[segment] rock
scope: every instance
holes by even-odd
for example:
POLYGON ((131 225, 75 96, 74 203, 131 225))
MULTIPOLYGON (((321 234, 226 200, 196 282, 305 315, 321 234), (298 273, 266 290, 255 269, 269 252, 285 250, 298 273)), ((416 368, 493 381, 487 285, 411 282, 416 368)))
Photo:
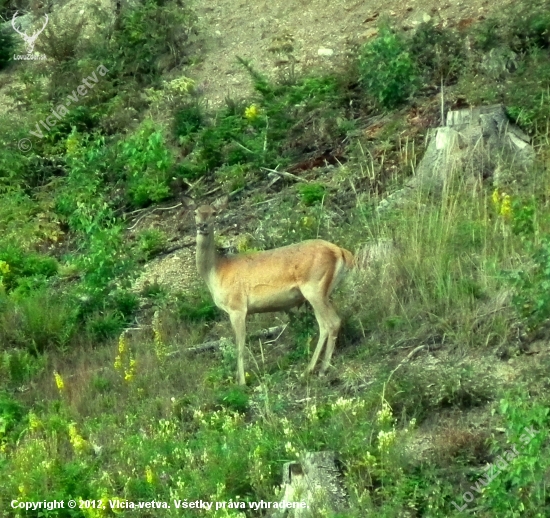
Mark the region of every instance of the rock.
POLYGON ((317 54, 318 52, 318 56, 329 57, 333 56, 334 52, 334 50, 329 48, 319 48, 317 54))
POLYGON ((379 29, 375 28, 369 28, 369 29, 365 31, 362 35, 362 39, 365 40, 371 39, 372 38, 378 35, 379 31, 379 29))

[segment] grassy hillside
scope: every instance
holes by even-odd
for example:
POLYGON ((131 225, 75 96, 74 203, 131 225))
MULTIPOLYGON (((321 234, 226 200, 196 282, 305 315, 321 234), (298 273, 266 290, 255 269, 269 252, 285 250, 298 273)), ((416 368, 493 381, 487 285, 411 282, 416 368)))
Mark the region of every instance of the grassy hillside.
POLYGON ((249 517, 268 514, 248 508, 248 502, 277 501, 282 465, 308 451, 334 450, 341 460, 350 508, 340 515, 316 509, 314 517, 541 517, 549 515, 548 393, 550 292, 550 147, 548 126, 550 81, 550 4, 546 1, 526 2, 458 31, 425 22, 412 33, 401 33, 382 21, 377 35, 356 50, 338 76, 287 74, 271 79, 242 59, 256 90, 253 98, 229 99, 223 109, 210 111, 192 77, 197 27, 193 10, 182 0, 143 0, 111 13, 96 11, 97 31, 84 31, 89 13, 67 10, 56 13, 35 46, 49 60, 12 62, 11 55, 25 52, 9 30, 0 33, 0 85, 13 107, 0 115, 0 433, 0 517, 182 516, 249 517), (224 339, 217 353, 187 354, 186 348, 233 334, 226 315, 216 309, 204 285, 191 282, 178 290, 152 279, 134 288, 147 263, 189 243, 195 231, 186 198, 206 204, 225 193, 231 201, 217 228, 219 245, 242 252, 267 249, 318 236, 357 252, 377 242, 395 242, 390 254, 370 269, 351 274, 333 298, 345 320, 329 376, 301 378, 316 340, 317 325, 310 309, 249 318, 248 335, 281 322, 288 326, 272 343, 249 339, 246 389, 236 386, 233 342, 224 339), (441 84, 445 110, 503 102, 511 119, 532 137, 537 159, 528 172, 487 152, 482 161, 448 172, 450 180, 441 195, 416 194, 405 207, 380 214, 376 206, 412 176, 426 148, 428 130, 441 121, 441 84), (13 502, 76 499, 76 509, 22 510, 11 507, 13 502), (206 511, 177 508, 173 501, 227 502, 225 508, 206 511), (171 509, 125 509, 126 502, 167 501, 171 509), (498 475, 484 485, 488 465, 495 464, 498 475), (296 176, 279 178, 277 169, 296 176))

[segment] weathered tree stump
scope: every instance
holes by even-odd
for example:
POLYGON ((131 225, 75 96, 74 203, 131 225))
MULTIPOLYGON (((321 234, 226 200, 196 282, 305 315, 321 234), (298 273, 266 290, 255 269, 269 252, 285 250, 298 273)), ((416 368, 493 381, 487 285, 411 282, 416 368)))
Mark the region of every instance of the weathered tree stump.
POLYGON ((491 178, 497 187, 515 180, 533 165, 535 154, 528 136, 509 120, 502 104, 447 112, 446 126, 438 128, 434 131, 423 158, 417 168, 414 176, 400 189, 381 202, 377 209, 381 213, 404 205, 410 201, 416 201, 414 194, 421 192, 428 192, 432 194, 440 194, 456 173, 468 175, 475 180, 476 176, 484 179, 491 178), (501 173, 506 169, 510 170, 508 175, 501 173))
POLYGON ((289 503, 296 502, 306 502, 306 508, 297 508, 281 509, 272 514, 270 518, 312 518, 320 516, 324 516, 323 511, 342 511, 348 506, 347 496, 342 483, 342 475, 337 465, 335 453, 330 451, 308 452, 301 461, 289 462, 283 465, 283 484, 281 490, 281 495, 278 500, 289 503))

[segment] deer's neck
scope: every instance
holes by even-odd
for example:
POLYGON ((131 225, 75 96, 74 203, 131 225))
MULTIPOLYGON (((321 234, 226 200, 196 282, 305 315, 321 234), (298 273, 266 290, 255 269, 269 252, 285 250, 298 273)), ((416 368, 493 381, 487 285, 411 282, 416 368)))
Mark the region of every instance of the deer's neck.
POLYGON ((206 234, 197 233, 196 263, 199 274, 206 282, 210 286, 219 258, 215 248, 214 235, 212 231, 206 234))

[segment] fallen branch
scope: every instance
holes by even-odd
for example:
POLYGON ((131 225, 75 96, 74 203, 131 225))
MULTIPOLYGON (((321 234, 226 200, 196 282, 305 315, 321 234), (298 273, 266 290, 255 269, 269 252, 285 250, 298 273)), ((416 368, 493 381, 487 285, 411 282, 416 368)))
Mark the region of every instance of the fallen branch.
MULTIPOLYGON (((199 345, 190 348, 173 351, 167 354, 167 357, 174 357, 182 353, 191 354, 199 354, 218 350, 223 342, 227 340, 227 338, 220 338, 222 339, 205 342, 199 345)), ((287 326, 275 326, 261 331, 252 335, 252 339, 269 339, 275 337, 278 339, 287 326)))
MULTIPOLYGON (((132 226, 127 229, 128 230, 133 230, 139 223, 139 222, 147 216, 157 211, 161 211, 172 210, 181 206, 182 206, 182 202, 170 207, 158 207, 154 208, 145 214, 141 215, 132 226)), ((127 214, 131 214, 133 213, 129 213, 127 214)), ((136 211, 132 212, 135 213, 136 211)))
POLYGON ((293 174, 285 171, 280 171, 263 167, 261 167, 261 169, 280 176, 286 178, 291 179, 295 181, 308 183, 308 181, 293 174))

